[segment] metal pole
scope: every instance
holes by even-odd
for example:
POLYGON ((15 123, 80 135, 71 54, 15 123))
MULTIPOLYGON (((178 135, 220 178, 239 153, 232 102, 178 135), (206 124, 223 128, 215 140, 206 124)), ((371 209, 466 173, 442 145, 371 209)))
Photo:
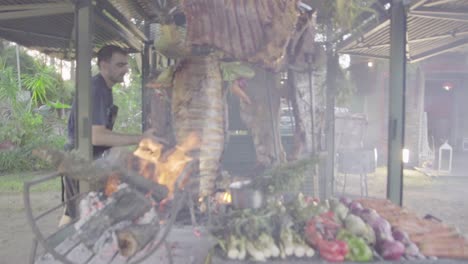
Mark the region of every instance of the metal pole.
POLYGON ((387 198, 397 205, 402 205, 403 172, 402 151, 404 143, 405 107, 405 99, 406 57, 406 15, 403 0, 393 0, 391 10, 391 28, 390 35, 391 39, 390 60, 389 112, 388 151, 387 191, 387 198))
MULTIPOLYGON (((320 195, 322 199, 326 199, 332 195, 334 176, 335 150, 335 107, 336 85, 336 68, 337 64, 336 62, 337 58, 334 52, 332 43, 328 42, 327 47, 327 64, 326 87, 326 126, 327 130, 326 139, 327 154, 326 163, 326 170, 321 188, 322 188, 320 195)), ((329 37, 327 41, 331 40, 329 37)), ((332 29, 328 29, 329 31, 332 29)))
MULTIPOLYGON (((276 124, 278 118, 274 115, 273 110, 273 98, 272 93, 270 89, 277 89, 276 85, 274 82, 273 85, 267 87, 266 91, 267 93, 268 100, 268 104, 270 115, 270 119, 272 130, 273 137, 274 141, 273 143, 275 155, 275 163, 279 163, 281 161, 280 156, 280 148, 278 140, 281 140, 281 135, 278 135, 278 131, 274 128, 278 128, 276 124)), ((266 86, 266 85, 271 83, 268 80, 267 75, 270 72, 262 71, 263 77, 263 81, 264 80, 262 84, 266 86)))
MULTIPOLYGON (((148 114, 150 109, 151 97, 148 89, 145 89, 145 84, 147 83, 149 74, 150 67, 151 45, 149 41, 144 42, 144 49, 141 55, 142 57, 142 72, 141 76, 142 82, 141 93, 142 99, 141 97, 142 109, 142 131, 148 130, 148 114)), ((145 22, 145 34, 147 39, 150 39, 150 24, 145 22)))
POLYGON ((92 158, 91 131, 91 116, 92 111, 91 96, 91 70, 92 48, 93 39, 92 24, 92 4, 91 0, 81 0, 76 2, 76 19, 75 24, 77 29, 76 32, 76 58, 77 62, 76 87, 76 133, 76 146, 80 154, 85 158, 91 160, 92 158))
POLYGON ((308 80, 309 90, 310 108, 311 128, 311 151, 312 155, 315 155, 316 151, 316 147, 315 124, 315 98, 312 81, 313 76, 312 75, 313 71, 312 66, 312 54, 306 54, 306 58, 308 65, 308 80))
POLYGON ((20 61, 19 46, 20 45, 16 44, 16 52, 17 68, 17 72, 18 84, 18 88, 20 92, 22 86, 21 79, 21 74, 20 61))

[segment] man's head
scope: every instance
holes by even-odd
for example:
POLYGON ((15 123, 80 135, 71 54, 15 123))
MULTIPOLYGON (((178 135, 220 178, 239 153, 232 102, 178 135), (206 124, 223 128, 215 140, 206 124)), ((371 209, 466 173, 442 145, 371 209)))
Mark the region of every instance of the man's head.
POLYGON ((110 46, 105 46, 99 50, 98 54, 97 52, 98 65, 101 75, 105 78, 108 83, 109 81, 111 86, 117 83, 123 82, 124 76, 128 71, 128 56, 127 52, 123 49, 117 46, 109 45, 110 46))

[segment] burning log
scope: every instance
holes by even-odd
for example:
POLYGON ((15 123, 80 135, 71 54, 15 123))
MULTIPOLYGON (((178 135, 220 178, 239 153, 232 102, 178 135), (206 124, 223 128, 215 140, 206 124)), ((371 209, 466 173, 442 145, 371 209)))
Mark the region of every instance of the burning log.
MULTIPOLYGON (((145 193, 150 192, 154 199, 159 202, 168 196, 168 189, 167 187, 149 179, 142 177, 131 171, 121 165, 127 163, 125 160, 116 160, 109 158, 103 158, 90 162, 81 158, 73 153, 69 153, 55 150, 43 149, 33 151, 34 155, 44 160, 49 162, 52 166, 56 167, 59 172, 66 176, 76 180, 89 182, 92 190, 96 191, 106 184, 106 196, 110 196, 121 182, 125 182, 141 191, 145 193)), ((121 159, 132 160, 132 155, 122 155, 121 159)))
MULTIPOLYGON (((152 206, 149 199, 139 192, 127 187, 128 188, 123 188, 116 192, 111 196, 110 201, 105 207, 93 214, 87 220, 87 217, 82 215, 80 220, 76 225, 79 230, 79 236, 81 240, 87 247, 92 248, 96 242, 104 232, 114 225, 122 221, 127 220, 131 221, 138 218, 150 210, 152 206)), ((140 233, 133 233, 133 237, 140 237, 140 233)))
POLYGON ((119 250, 122 256, 128 257, 133 255, 138 252, 142 249, 153 239, 155 234, 159 231, 159 225, 150 224, 141 225, 131 226, 122 230, 117 231, 117 236, 118 240, 119 250))
POLYGON ((192 170, 186 168, 190 167, 193 158, 188 155, 189 152, 198 148, 200 144, 200 138, 194 133, 190 133, 180 144, 169 150, 163 152, 163 146, 160 144, 149 139, 145 139, 140 142, 138 149, 134 152, 134 156, 131 160, 130 165, 133 170, 138 170, 139 174, 145 178, 151 180, 167 187, 168 189, 168 197, 172 198, 176 188, 183 189, 192 170))

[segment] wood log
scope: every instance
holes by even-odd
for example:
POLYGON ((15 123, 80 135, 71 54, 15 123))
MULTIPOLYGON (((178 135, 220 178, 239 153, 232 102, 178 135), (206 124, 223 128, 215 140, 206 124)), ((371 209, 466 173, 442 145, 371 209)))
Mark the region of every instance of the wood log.
POLYGON ((121 175, 122 181, 127 183, 139 190, 145 193, 151 193, 152 197, 158 202, 159 202, 167 198, 169 190, 166 186, 157 183, 153 181, 138 175, 135 173, 128 172, 121 175))
POLYGON ((33 154, 38 157, 48 162, 58 170, 62 174, 75 180, 90 182, 91 190, 96 191, 103 188, 109 177, 117 174, 121 181, 126 183, 144 193, 150 192, 155 200, 159 202, 166 198, 169 190, 164 186, 143 177, 134 172, 130 171, 121 165, 127 165, 127 163, 124 159, 128 158, 128 155, 120 155, 119 159, 114 156, 107 158, 98 159, 92 162, 82 159, 72 152, 70 153, 61 151, 45 149, 35 150, 33 154))
POLYGON ((141 216, 145 213, 150 210, 152 206, 149 200, 141 193, 130 188, 122 188, 111 196, 112 200, 102 209, 95 213, 79 227, 78 235, 83 243, 88 247, 92 247, 102 234, 109 228, 115 224, 125 220, 129 220, 131 221, 141 216))
POLYGON ((139 225, 131 226, 122 230, 117 231, 117 235, 120 254, 126 257, 132 256, 138 252, 146 246, 150 241, 154 239, 156 235, 159 230, 159 224, 146 224, 144 225, 139 225))

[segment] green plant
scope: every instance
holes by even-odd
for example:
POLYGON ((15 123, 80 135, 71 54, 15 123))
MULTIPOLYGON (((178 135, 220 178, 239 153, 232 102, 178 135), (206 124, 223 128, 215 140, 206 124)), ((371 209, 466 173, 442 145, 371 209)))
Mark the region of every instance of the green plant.
POLYGON ((59 75, 52 66, 47 66, 38 59, 30 56, 20 49, 20 62, 22 87, 19 88, 16 69, 16 55, 14 46, 3 45, 0 50, 0 123, 0 142, 9 141, 16 145, 14 149, 0 152, 0 173, 15 171, 28 171, 49 168, 48 165, 33 157, 31 151, 37 148, 45 146, 61 150, 67 138, 61 132, 66 125, 60 114, 64 111, 58 111, 68 108, 71 100, 71 91, 69 83, 64 83, 59 75), (54 108, 59 114, 58 118, 54 113, 50 107, 54 108), (29 92, 31 93, 31 98, 23 95, 29 92), (48 107, 44 107, 47 103, 48 107))
POLYGON ((262 191, 267 194, 272 194, 291 193, 298 192, 305 179, 306 173, 309 170, 317 163, 317 159, 314 157, 309 157, 303 159, 283 164, 278 165, 274 167, 270 168, 265 171, 260 175, 254 178, 252 184, 254 188, 262 191))
POLYGON ((141 132, 142 113, 141 100, 141 77, 138 73, 138 70, 135 62, 135 58, 131 56, 129 61, 132 68, 130 71, 130 80, 129 84, 125 86, 121 85, 118 85, 113 88, 114 100, 114 104, 118 106, 119 110, 117 120, 115 124, 114 130, 129 133, 137 133, 141 132))
POLYGON ((17 95, 19 90, 16 77, 13 68, 7 65, 5 60, 0 57, 0 102, 6 102, 11 105, 15 105, 17 101, 17 95))
POLYGON ((58 88, 58 81, 56 75, 56 73, 52 67, 43 64, 37 63, 37 69, 38 71, 34 74, 23 74, 22 79, 24 87, 31 91, 31 99, 33 103, 37 106, 47 103, 48 96, 50 99, 50 95, 55 94, 58 88))
POLYGON ((314 4, 319 11, 318 20, 317 18, 318 24, 323 25, 328 24, 333 26, 334 30, 339 31, 347 31, 353 29, 359 21, 360 16, 364 13, 370 13, 372 14, 377 12, 371 7, 377 0, 319 0, 314 4))

